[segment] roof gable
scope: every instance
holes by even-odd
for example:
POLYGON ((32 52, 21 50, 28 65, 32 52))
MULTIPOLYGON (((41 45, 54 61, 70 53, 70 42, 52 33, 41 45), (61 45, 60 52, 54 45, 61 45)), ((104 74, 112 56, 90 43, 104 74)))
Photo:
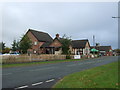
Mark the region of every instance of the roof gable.
POLYGON ((86 46, 84 47, 89 47, 90 49, 90 45, 89 40, 87 43, 86 41, 86 46))
POLYGON ((59 39, 57 38, 56 37, 50 45, 52 47, 61 47, 62 45, 59 39))

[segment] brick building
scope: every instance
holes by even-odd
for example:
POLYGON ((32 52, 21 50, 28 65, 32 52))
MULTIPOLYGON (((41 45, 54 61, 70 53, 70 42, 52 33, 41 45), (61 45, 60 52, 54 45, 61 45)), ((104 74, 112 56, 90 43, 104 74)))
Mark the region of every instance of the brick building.
MULTIPOLYGON (((28 49, 28 53, 41 54, 62 54, 62 46, 61 39, 63 39, 59 37, 59 34, 56 34, 56 37, 54 39, 47 33, 34 30, 30 29, 29 29, 26 34, 30 39, 32 42, 32 48, 30 49, 28 49)), ((69 45, 70 51, 71 53, 76 55, 77 54, 85 55, 89 55, 90 51, 90 45, 88 39, 84 40, 72 40, 70 47, 69 45)))
POLYGON ((88 39, 84 39, 86 40, 73 40, 71 44, 71 53, 76 55, 80 54, 81 55, 89 55, 90 53, 90 45, 88 39))
POLYGON ((52 38, 48 33, 37 31, 30 29, 29 29, 26 34, 32 42, 32 48, 27 50, 29 51, 28 52, 36 54, 47 53, 52 53, 52 47, 49 48, 49 44, 53 42, 53 39, 52 38))
POLYGON ((99 52, 98 51, 99 55, 106 56, 112 56, 113 55, 112 48, 111 46, 91 46, 91 49, 94 48, 100 51, 99 52))

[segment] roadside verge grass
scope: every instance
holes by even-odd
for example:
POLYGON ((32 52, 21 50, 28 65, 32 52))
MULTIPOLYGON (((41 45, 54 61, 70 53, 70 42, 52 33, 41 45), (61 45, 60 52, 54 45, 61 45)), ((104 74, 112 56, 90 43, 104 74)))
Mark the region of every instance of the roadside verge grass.
POLYGON ((78 61, 83 60, 81 59, 68 59, 64 60, 58 60, 50 61, 46 61, 34 62, 22 63, 8 64, 2 64, 2 67, 5 68, 13 67, 24 66, 29 66, 34 65, 47 64, 58 63, 65 62, 78 61))
POLYGON ((118 86, 118 62, 113 62, 115 63, 112 63, 104 65, 90 69, 83 71, 71 74, 67 76, 66 76, 55 84, 53 87, 54 88, 116 88, 117 90, 118 86))

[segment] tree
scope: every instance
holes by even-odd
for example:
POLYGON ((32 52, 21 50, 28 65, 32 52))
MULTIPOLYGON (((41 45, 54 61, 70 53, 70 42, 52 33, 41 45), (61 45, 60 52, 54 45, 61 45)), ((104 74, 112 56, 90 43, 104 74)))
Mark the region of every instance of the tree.
POLYGON ((9 47, 5 47, 5 49, 1 52, 5 53, 9 53, 10 52, 10 48, 9 47))
POLYGON ((0 51, 2 54, 4 49, 5 51, 5 43, 1 42, 0 45, 0 51))
POLYGON ((12 46, 12 51, 19 51, 19 41, 14 40, 12 46))
POLYGON ((24 55, 26 52, 27 54, 27 50, 31 48, 32 44, 32 42, 31 41, 27 35, 23 35, 23 38, 22 36, 21 40, 19 44, 20 49, 24 55))
POLYGON ((16 51, 17 50, 16 47, 16 40, 14 40, 12 46, 12 51, 16 51))
POLYGON ((18 40, 16 43, 16 47, 17 51, 20 51, 20 44, 19 46, 20 42, 18 40))
POLYGON ((0 45, 0 51, 2 54, 7 53, 9 53, 10 49, 10 48, 5 46, 5 43, 1 42, 0 45))
POLYGON ((3 51, 5 48, 5 43, 1 42, 0 45, 0 47, 3 51))
POLYGON ((62 46, 62 50, 63 52, 61 53, 66 54, 70 54, 69 48, 70 49, 69 47, 71 43, 71 41, 70 37, 67 37, 64 33, 64 35, 61 40, 62 46))

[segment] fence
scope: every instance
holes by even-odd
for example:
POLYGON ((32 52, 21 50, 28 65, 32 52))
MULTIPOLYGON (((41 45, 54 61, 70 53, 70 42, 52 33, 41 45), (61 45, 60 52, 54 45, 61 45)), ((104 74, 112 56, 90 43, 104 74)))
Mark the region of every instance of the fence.
POLYGON ((42 54, 44 55, 29 55, 31 56, 25 55, 17 55, 19 56, 11 55, 5 56, 1 56, 2 58, 1 59, 1 63, 5 64, 6 63, 18 63, 29 62, 40 61, 53 60, 61 60, 66 59, 66 55, 61 55, 47 54, 49 55, 45 54, 46 55, 42 54))
MULTIPOLYGON (((74 55, 67 56, 65 55, 60 55, 50 54, 46 54, 36 55, 32 54, 32 55, 27 56, 29 55, 16 55, 18 56, 14 55, 9 55, 3 56, 5 55, 1 56, 0 57, 0 63, 4 64, 15 63, 21 63, 30 62, 43 61, 57 60, 71 59, 74 59, 74 55)), ((81 56, 81 58, 84 58, 82 59, 87 58, 89 58, 85 56, 81 56)))

